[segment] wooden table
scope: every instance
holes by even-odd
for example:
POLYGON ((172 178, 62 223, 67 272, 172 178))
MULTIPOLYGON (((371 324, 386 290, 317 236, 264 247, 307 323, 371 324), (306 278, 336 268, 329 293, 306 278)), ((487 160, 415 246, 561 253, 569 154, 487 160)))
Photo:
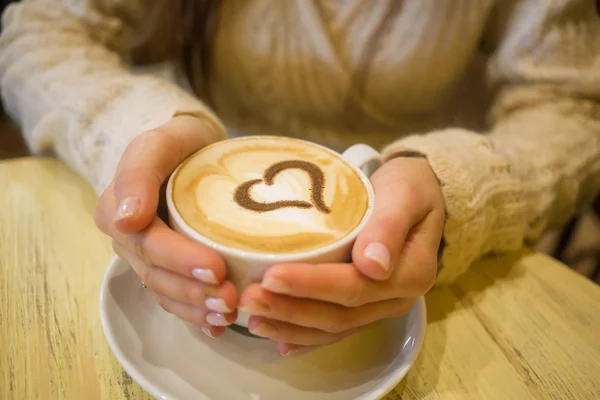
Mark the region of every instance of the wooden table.
MULTIPOLYGON (((139 399, 150 398, 122 369, 112 354, 104 338, 99 317, 98 302, 100 284, 112 254, 108 239, 97 231, 91 218, 97 197, 81 179, 55 159, 29 159, 0 162, 0 300, 0 399, 139 399)), ((423 350, 410 374, 387 399, 595 399, 600 398, 600 287, 545 256, 524 250, 509 257, 489 259, 478 264, 452 287, 434 289, 427 297, 429 325, 423 350)))

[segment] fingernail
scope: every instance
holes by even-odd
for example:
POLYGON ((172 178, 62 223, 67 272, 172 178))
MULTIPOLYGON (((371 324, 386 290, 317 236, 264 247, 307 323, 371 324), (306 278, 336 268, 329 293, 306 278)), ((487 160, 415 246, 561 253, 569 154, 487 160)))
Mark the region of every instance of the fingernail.
POLYGON ((211 269, 207 269, 196 268, 192 270, 192 275, 198 280, 204 283, 213 285, 218 283, 218 282, 214 273, 211 269))
POLYGON ((371 243, 365 248, 363 252, 364 256, 378 263, 386 273, 390 268, 390 254, 387 248, 383 244, 375 242, 376 243, 371 243))
POLYGON ((270 307, 266 304, 261 302, 258 302, 253 300, 246 304, 240 306, 239 309, 241 311, 250 314, 262 315, 266 314, 270 311, 270 307))
POLYGON ((281 354, 283 356, 288 356, 298 352, 299 351, 304 348, 304 346, 296 345, 287 345, 289 346, 286 352, 281 354))
POLYGON ((262 287, 267 290, 271 292, 283 294, 287 294, 291 293, 291 287, 288 283, 276 278, 270 277, 266 277, 262 282, 262 287))
POLYGON ((127 197, 122 199, 118 207, 116 216, 116 220, 121 220, 129 218, 137 214, 139 210, 140 206, 140 202, 139 198, 135 197, 127 197))
POLYGON ((210 328, 203 326, 199 328, 201 329, 201 330, 204 334, 213 339, 215 339, 215 335, 214 337, 213 335, 210 328))
POLYGON ((205 300, 205 304, 207 308, 213 311, 219 312, 222 313, 231 313, 232 311, 227 305, 225 301, 223 299, 210 297, 205 300))
POLYGON ((206 316, 206 320, 210 325, 217 326, 227 326, 231 324, 225 317, 222 313, 210 313, 206 316))
POLYGON ((272 324, 261 321, 255 326, 251 327, 249 325, 249 331, 253 334, 257 336, 264 337, 269 337, 273 336, 274 331, 276 331, 276 327, 272 324))

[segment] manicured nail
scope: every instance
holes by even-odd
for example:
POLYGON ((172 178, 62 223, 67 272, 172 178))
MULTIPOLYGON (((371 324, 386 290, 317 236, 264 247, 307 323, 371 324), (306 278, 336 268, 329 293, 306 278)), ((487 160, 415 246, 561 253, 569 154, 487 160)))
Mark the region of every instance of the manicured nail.
POLYGON ((263 315, 269 313, 270 309, 270 308, 267 304, 260 302, 255 301, 253 300, 246 304, 240 306, 239 309, 241 311, 250 314, 259 315, 263 315))
POLYGON ((139 198, 135 197, 125 197, 120 203, 118 207, 116 216, 116 220, 121 220, 129 218, 136 215, 138 213, 140 206, 140 202, 139 198))
POLYGON ((266 277, 262 282, 262 287, 267 290, 271 292, 282 294, 287 294, 291 293, 291 287, 288 283, 276 278, 270 277, 266 277))
POLYGON ((261 321, 256 325, 254 326, 249 326, 248 328, 251 333, 257 336, 264 337, 269 337, 273 336, 273 334, 277 329, 274 325, 261 321))
POLYGON ((217 326, 227 326, 231 324, 225 317, 222 313, 210 313, 206 316, 206 320, 210 325, 217 326))
POLYGON ((376 243, 371 243, 365 248, 363 252, 364 256, 378 263, 386 273, 390 268, 390 254, 387 248, 383 244, 375 242, 376 243))
POLYGON ((231 313, 232 311, 227 305, 225 301, 223 299, 210 297, 205 300, 205 304, 208 309, 221 313, 231 313))
POLYGON ((283 356, 288 356, 296 353, 304 348, 304 346, 296 345, 288 345, 288 347, 287 351, 281 354, 283 356))
POLYGON ((214 337, 213 335, 210 328, 208 327, 203 326, 199 328, 201 329, 201 330, 204 334, 213 339, 215 339, 215 335, 214 337))
POLYGON ((196 268, 192 270, 192 275, 198 280, 204 283, 212 285, 217 284, 218 282, 214 273, 211 269, 207 269, 196 268))

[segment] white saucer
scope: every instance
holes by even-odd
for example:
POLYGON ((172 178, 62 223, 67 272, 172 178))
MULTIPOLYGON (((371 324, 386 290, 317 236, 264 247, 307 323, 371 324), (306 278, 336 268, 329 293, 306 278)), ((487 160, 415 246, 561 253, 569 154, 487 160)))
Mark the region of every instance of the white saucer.
POLYGON ((212 340, 160 308, 152 295, 143 289, 138 278, 125 261, 116 258, 106 272, 101 291, 100 310, 105 335, 115 355, 129 375, 148 392, 159 399, 178 400, 190 399, 201 400, 247 399, 252 400, 320 400, 379 399, 394 388, 406 374, 419 352, 425 332, 426 314, 424 298, 420 298, 405 318, 383 321, 366 328, 337 344, 286 357, 279 356, 272 341, 247 337, 230 330, 218 340, 212 340))

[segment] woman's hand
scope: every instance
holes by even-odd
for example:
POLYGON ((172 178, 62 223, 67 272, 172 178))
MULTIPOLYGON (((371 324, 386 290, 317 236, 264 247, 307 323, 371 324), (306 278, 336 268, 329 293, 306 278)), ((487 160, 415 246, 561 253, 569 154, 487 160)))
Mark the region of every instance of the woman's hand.
POLYGON ((275 266, 267 272, 261 284, 250 286, 240 298, 240 309, 251 314, 249 328, 252 333, 278 341, 279 352, 285 356, 306 346, 329 344, 337 341, 351 333, 357 328, 379 320, 403 316, 411 309, 416 297, 423 295, 434 285, 437 269, 437 255, 442 235, 445 217, 444 202, 439 183, 426 158, 396 158, 386 162, 371 178, 375 193, 375 209, 370 221, 358 238, 353 248, 353 264, 291 264, 275 266))
POLYGON ((114 251, 131 265, 146 287, 156 294, 157 300, 164 309, 195 325, 208 335, 214 337, 224 334, 225 326, 235 321, 238 302, 236 290, 231 282, 225 281, 226 267, 220 256, 210 249, 187 239, 169 228, 157 214, 162 187, 174 169, 190 154, 216 140, 217 134, 209 123, 193 116, 178 116, 165 124, 134 139, 124 153, 113 181, 100 198, 95 215, 96 225, 111 238, 114 251))

